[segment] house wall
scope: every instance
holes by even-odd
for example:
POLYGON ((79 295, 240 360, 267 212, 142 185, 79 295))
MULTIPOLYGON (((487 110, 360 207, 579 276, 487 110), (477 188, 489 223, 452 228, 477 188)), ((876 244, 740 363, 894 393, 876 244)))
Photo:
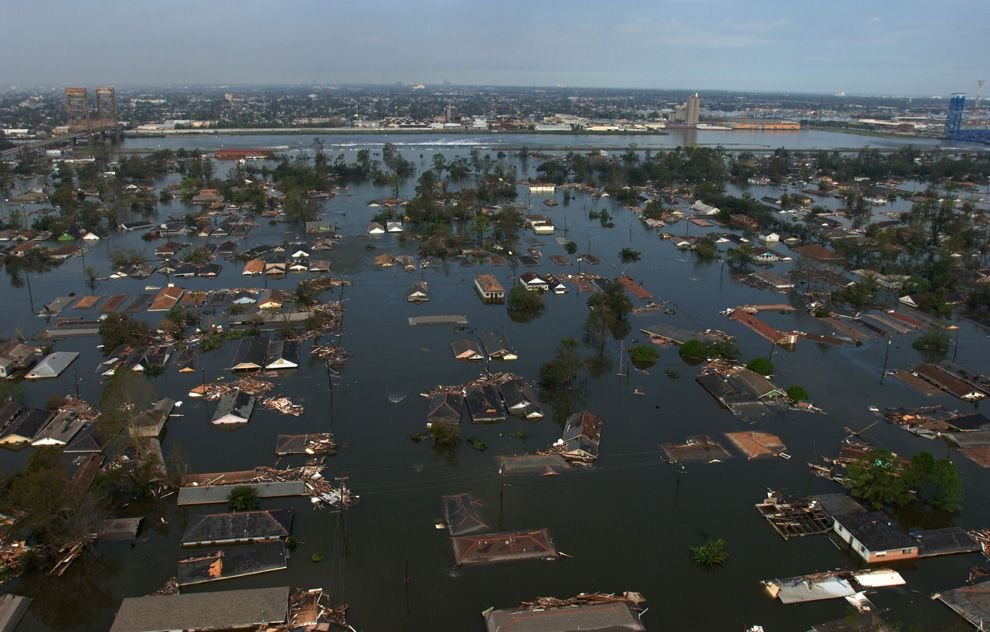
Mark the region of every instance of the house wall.
POLYGON ((918 556, 918 547, 913 547, 902 549, 895 549, 884 551, 870 551, 837 521, 834 524, 834 530, 837 535, 852 548, 855 554, 868 563, 879 563, 910 559, 916 559, 918 556))

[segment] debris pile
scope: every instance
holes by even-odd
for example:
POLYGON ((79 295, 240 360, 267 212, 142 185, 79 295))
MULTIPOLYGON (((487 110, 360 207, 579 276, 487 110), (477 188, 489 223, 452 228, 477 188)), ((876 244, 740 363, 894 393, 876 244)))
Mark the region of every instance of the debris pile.
POLYGON ((563 599, 552 597, 540 597, 534 600, 521 602, 520 608, 530 610, 546 610, 578 606, 584 606, 602 604, 623 603, 635 610, 642 610, 641 606, 646 601, 642 594, 635 592, 626 592, 621 595, 598 593, 581 593, 574 597, 563 599))
POLYGON ((980 545, 983 555, 988 559, 990 559, 990 529, 978 529, 969 532, 969 536, 980 545))
POLYGON ((283 628, 274 628, 288 630, 324 630, 334 626, 344 629, 353 629, 347 623, 348 604, 333 604, 330 595, 319 588, 307 590, 297 589, 290 595, 288 624, 283 628))
POLYGON ((262 399, 261 404, 265 409, 272 410, 288 415, 299 416, 304 412, 304 406, 294 403, 287 397, 283 396, 281 397, 271 397, 262 399))
POLYGON ((241 377, 234 385, 233 383, 234 388, 247 393, 253 396, 260 396, 270 391, 275 386, 272 382, 251 377, 241 377))
POLYGON ((347 358, 349 358, 349 354, 341 347, 334 345, 324 345, 320 346, 314 346, 311 352, 311 356, 327 363, 334 369, 339 369, 347 358))
POLYGON ((151 596, 169 596, 179 594, 179 588, 176 577, 170 577, 161 588, 151 593, 151 596))

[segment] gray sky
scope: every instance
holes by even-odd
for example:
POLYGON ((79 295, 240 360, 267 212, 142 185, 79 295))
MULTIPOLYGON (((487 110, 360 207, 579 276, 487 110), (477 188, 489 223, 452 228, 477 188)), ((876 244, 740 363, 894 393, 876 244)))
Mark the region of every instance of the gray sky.
POLYGON ((380 0, 100 0, 8 0, 0 10, 4 44, 0 62, 0 83, 78 84, 371 83, 408 82, 474 84, 706 89, 930 95, 975 91, 977 79, 989 79, 990 0, 831 0, 827 2, 760 0, 595 0, 380 0))

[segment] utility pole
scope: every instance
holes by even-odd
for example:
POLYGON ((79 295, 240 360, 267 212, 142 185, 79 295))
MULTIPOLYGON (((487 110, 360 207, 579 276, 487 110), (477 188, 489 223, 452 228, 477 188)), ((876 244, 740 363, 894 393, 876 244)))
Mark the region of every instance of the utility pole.
POLYGON ((337 482, 341 497, 341 523, 344 537, 346 540, 346 520, 347 500, 346 500, 348 476, 339 475, 335 477, 335 481, 337 482))
POLYGON ((886 341, 884 359, 880 383, 883 384, 885 379, 889 354, 890 347, 892 341, 890 336, 888 336, 886 341))

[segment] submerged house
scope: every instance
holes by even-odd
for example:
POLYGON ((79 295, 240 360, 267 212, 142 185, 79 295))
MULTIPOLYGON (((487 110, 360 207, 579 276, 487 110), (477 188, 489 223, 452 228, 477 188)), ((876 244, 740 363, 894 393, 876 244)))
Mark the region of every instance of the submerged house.
POLYGON ((220 400, 212 418, 211 423, 215 425, 220 425, 243 424, 248 422, 253 411, 255 401, 254 397, 245 392, 240 391, 236 391, 226 395, 220 400))
POLYGON ((499 390, 508 413, 514 416, 530 420, 538 420, 544 418, 544 412, 533 389, 527 384, 521 380, 516 379, 504 383, 499 386, 499 390))
POLYGON ((289 340, 272 340, 268 346, 268 350, 264 368, 267 370, 273 370, 297 368, 299 366, 298 347, 298 342, 289 340))
POLYGON ((235 356, 231 369, 235 371, 244 371, 261 370, 265 365, 270 340, 266 337, 259 336, 255 337, 242 338, 235 356))
POLYGON ((472 361, 484 360, 486 356, 481 346, 478 341, 471 339, 464 339, 451 342, 451 348, 455 358, 459 360, 472 361))
POLYGON ((505 299, 505 292, 504 288, 495 277, 495 276, 489 273, 484 273, 476 276, 474 282, 475 288, 484 303, 503 303, 505 299))
POLYGON ((431 426, 434 424, 444 424, 456 426, 460 424, 464 400, 463 396, 459 393, 453 392, 443 392, 432 395, 428 404, 428 411, 426 417, 427 425, 431 426))
POLYGON ((62 374, 68 367, 80 354, 77 352, 54 352, 47 356, 30 371, 25 375, 25 379, 31 380, 55 378, 62 374))
POLYGON ((904 530, 892 523, 886 515, 880 512, 870 512, 835 516, 834 530, 837 535, 851 547, 856 554, 868 563, 875 563, 918 558, 919 552, 918 542, 904 530))
POLYGON ((510 361, 517 360, 519 356, 505 335, 500 332, 487 330, 481 333, 479 338, 489 359, 497 360, 510 361))
POLYGON ((292 509, 277 509, 273 510, 251 511, 190 516, 189 525, 182 537, 182 546, 209 546, 263 542, 285 539, 291 534, 293 518, 292 509))
POLYGON ((430 299, 428 292, 427 282, 421 281, 415 284, 412 290, 406 296, 408 302, 419 303, 428 302, 430 299))
POLYGON ((11 446, 31 443, 53 416, 49 411, 31 408, 18 410, 0 433, 0 445, 11 446))
POLYGON ((566 421, 562 437, 565 450, 565 459, 569 456, 580 459, 594 460, 598 458, 602 422, 600 417, 585 410, 571 416, 566 421))
POLYGON ((465 390, 464 400, 474 423, 491 423, 505 421, 507 417, 499 395, 494 386, 486 384, 468 386, 465 390))

